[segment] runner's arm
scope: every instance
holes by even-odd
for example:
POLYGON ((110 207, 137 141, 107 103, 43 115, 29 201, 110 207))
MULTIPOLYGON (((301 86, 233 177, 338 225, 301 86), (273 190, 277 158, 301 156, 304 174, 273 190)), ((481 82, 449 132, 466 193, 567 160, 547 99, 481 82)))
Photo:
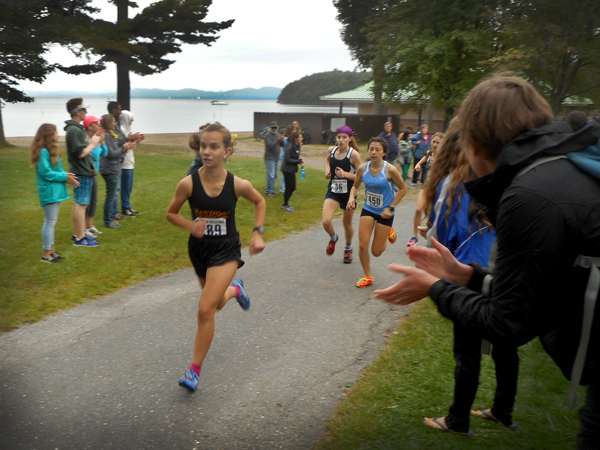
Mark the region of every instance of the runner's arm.
MULTIPOLYGON (((264 198, 252 185, 249 181, 235 176, 234 183, 236 196, 244 198, 255 204, 255 228, 263 227, 266 210, 266 203, 264 198)), ((265 246, 262 234, 256 229, 252 234, 249 249, 250 255, 258 254, 264 250, 265 246)))
POLYGON ((168 209, 166 217, 167 221, 177 226, 189 231, 196 237, 201 238, 204 233, 205 221, 199 221, 195 222, 190 219, 186 219, 179 214, 181 208, 191 195, 192 193, 192 181, 191 176, 187 176, 179 182, 174 196, 168 209))
POLYGON ((365 164, 359 165, 359 167, 355 176, 355 180, 350 192, 348 201, 346 209, 350 212, 356 208, 356 203, 355 198, 357 195, 358 188, 362 181, 362 176, 365 168, 365 164))

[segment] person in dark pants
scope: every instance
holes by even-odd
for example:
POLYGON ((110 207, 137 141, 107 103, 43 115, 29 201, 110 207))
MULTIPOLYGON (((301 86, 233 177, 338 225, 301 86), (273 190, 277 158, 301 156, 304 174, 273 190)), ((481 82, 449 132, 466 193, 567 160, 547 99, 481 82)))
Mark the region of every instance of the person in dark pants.
POLYGON ((387 152, 385 157, 385 161, 391 164, 395 164, 395 160, 397 159, 399 151, 398 137, 392 130, 394 125, 390 122, 386 122, 384 125, 384 132, 380 133, 377 137, 381 137, 386 140, 387 146, 387 152))
POLYGON ((300 156, 300 150, 302 142, 302 135, 298 132, 294 132, 289 137, 285 148, 286 148, 281 170, 284 176, 285 184, 284 202, 283 202, 282 207, 288 211, 293 213, 294 209, 289 204, 289 200, 296 188, 296 174, 298 171, 298 165, 303 165, 304 163, 300 156))
POLYGON ((417 267, 393 265, 393 270, 406 276, 401 281, 384 290, 375 292, 375 296, 389 302, 408 304, 430 295, 442 315, 476 331, 492 343, 503 342, 520 346, 539 336, 544 348, 573 385, 569 401, 573 407, 578 385, 588 386, 586 402, 579 412, 581 425, 577 440, 577 449, 600 449, 600 308, 591 306, 597 303, 598 291, 593 285, 600 273, 600 177, 600 124, 590 123, 575 133, 567 122, 554 120, 552 108, 532 85, 516 77, 495 76, 482 82, 470 92, 460 108, 460 145, 477 178, 465 184, 467 190, 482 206, 497 233, 494 264, 489 271, 477 266, 460 264, 445 247, 432 239, 433 248, 413 247, 407 251, 417 267), (587 331, 587 320, 594 325, 587 331))

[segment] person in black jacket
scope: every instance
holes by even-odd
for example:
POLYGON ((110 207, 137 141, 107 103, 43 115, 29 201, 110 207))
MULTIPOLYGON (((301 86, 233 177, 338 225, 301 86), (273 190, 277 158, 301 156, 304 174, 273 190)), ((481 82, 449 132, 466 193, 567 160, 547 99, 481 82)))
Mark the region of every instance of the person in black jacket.
MULTIPOLYGON (((598 269, 575 266, 579 255, 600 257, 600 180, 577 166, 572 160, 593 148, 600 154, 600 126, 591 123, 575 133, 566 121, 556 121, 549 105, 529 83, 515 77, 493 77, 476 86, 469 94, 459 109, 461 146, 478 178, 464 185, 470 193, 481 205, 498 233, 495 263, 491 269, 492 281, 488 290, 490 278, 479 266, 459 264, 446 248, 433 240, 433 248, 414 247, 407 251, 417 267, 391 265, 392 270, 406 275, 404 279, 387 289, 375 292, 376 296, 388 302, 407 304, 429 295, 444 316, 479 333, 487 340, 522 345, 539 335, 545 349, 569 379, 576 373, 573 369, 582 331, 584 296, 589 275, 598 269)), ((580 383, 587 387, 586 403, 580 411, 581 427, 577 440, 577 449, 600 449, 600 316, 598 306, 592 316, 594 320, 580 383)))
POLYGON ((283 202, 282 207, 288 211, 293 212, 294 210, 288 203, 291 196, 296 188, 296 174, 298 171, 298 165, 303 165, 304 163, 302 159, 300 159, 300 149, 302 142, 302 135, 298 132, 294 132, 289 137, 285 149, 285 153, 281 170, 284 176, 285 184, 284 202, 283 202))

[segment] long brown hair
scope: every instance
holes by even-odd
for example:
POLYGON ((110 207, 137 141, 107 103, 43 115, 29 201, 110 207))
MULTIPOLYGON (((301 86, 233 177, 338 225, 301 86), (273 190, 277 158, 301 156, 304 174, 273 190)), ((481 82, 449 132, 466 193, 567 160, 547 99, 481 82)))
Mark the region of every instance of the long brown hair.
MULTIPOLYGON (((451 123, 436 153, 436 160, 432 166, 430 174, 424 186, 425 200, 423 211, 428 219, 426 224, 430 229, 432 225, 431 215, 439 185, 447 176, 451 176, 448 188, 447 210, 443 219, 447 221, 456 196, 460 208, 464 189, 460 188, 461 184, 471 179, 472 172, 470 166, 459 145, 459 121, 456 117, 451 123)), ((469 205, 469 219, 476 215, 478 231, 486 224, 492 226, 484 213, 475 206, 475 202, 472 198, 469 205)))
POLYGON ((44 123, 40 126, 35 136, 31 146, 31 150, 30 159, 32 167, 36 167, 40 157, 41 151, 44 147, 49 152, 53 167, 56 168, 58 161, 58 152, 57 141, 55 138, 55 134, 57 130, 56 125, 44 123))
POLYGON ((459 108, 459 115, 461 119, 461 147, 472 145, 480 151, 484 157, 492 161, 496 161, 500 154, 502 147, 523 133, 537 128, 545 123, 554 120, 554 114, 549 104, 535 88, 526 81, 515 77, 499 75, 494 75, 480 83, 471 90, 459 108))

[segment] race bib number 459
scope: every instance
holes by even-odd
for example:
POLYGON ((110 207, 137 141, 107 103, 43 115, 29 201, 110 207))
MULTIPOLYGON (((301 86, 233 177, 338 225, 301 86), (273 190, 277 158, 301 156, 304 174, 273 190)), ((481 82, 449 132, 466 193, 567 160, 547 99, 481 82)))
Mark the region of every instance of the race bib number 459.
POLYGON ((222 218, 214 219, 209 218, 205 219, 200 217, 200 220, 206 220, 206 227, 204 233, 205 236, 223 236, 227 235, 226 219, 222 218))
POLYGON ((383 206, 383 194, 379 194, 370 192, 366 192, 365 202, 368 205, 375 208, 382 208, 383 206))
POLYGON ((348 192, 347 181, 346 179, 336 179, 331 181, 331 192, 334 193, 346 193, 348 192))

